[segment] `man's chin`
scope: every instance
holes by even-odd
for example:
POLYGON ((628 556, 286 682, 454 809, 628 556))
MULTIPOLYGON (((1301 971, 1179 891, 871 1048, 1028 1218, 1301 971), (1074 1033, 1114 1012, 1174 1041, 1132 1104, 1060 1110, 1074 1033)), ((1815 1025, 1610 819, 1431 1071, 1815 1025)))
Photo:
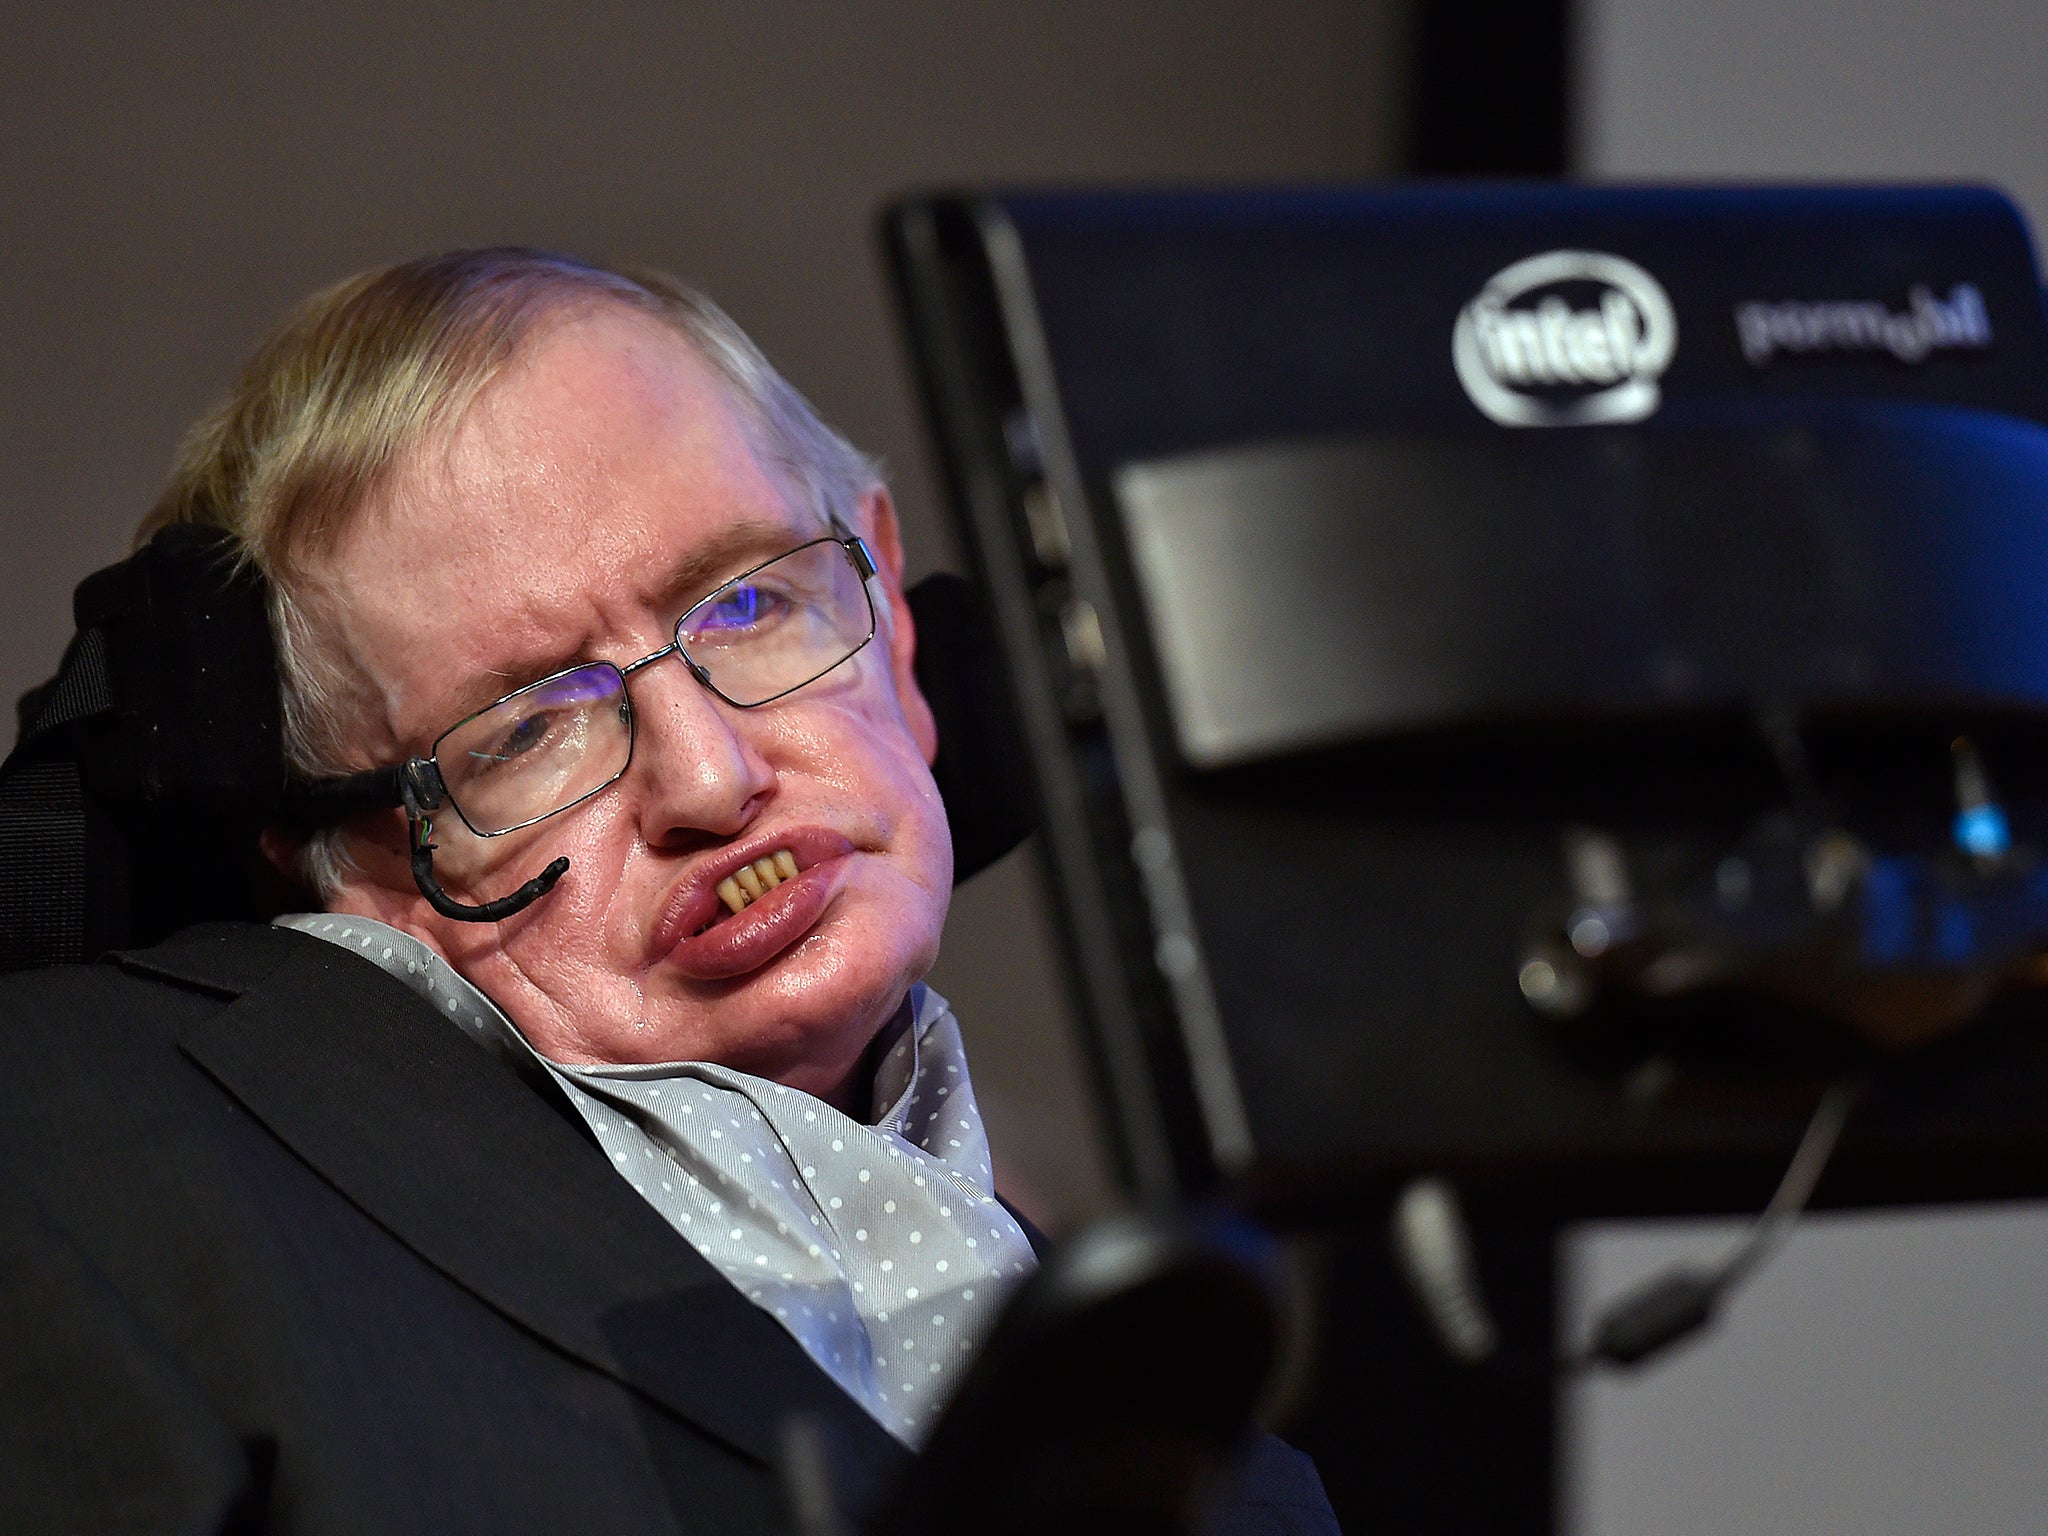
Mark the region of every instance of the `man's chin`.
POLYGON ((697 1035, 694 1054, 682 1057, 650 1056, 647 1061, 682 1059, 705 1060, 815 1096, 859 1116, 869 1107, 864 1083, 856 1082, 868 1045, 896 1007, 871 1003, 834 1016, 721 1019, 717 1028, 697 1035), (869 1018, 869 1010, 880 1007, 879 1017, 869 1018))
MULTIPOLYGON (((646 997, 655 1020, 667 1013, 678 1022, 666 1035, 673 1044, 687 1043, 698 1053, 692 1058, 638 1057, 645 1060, 704 1059, 783 1082, 812 1053, 830 1060, 843 1052, 846 1037, 860 1036, 854 1055, 900 1005, 911 984, 926 968, 847 914, 835 914, 759 965, 736 975, 698 980, 675 967, 661 967, 650 980, 646 997)), ((641 1038, 629 1043, 644 1048, 649 1042, 641 1038)))
POLYGON ((757 963, 727 975, 697 976, 672 953, 647 977, 647 1003, 655 1021, 667 1014, 676 1025, 664 1040, 657 1027, 619 1042, 635 1062, 704 1059, 837 1102, 869 1043, 935 957, 944 914, 906 883, 876 885, 854 859, 851 868, 807 923, 780 943, 764 942, 757 963))

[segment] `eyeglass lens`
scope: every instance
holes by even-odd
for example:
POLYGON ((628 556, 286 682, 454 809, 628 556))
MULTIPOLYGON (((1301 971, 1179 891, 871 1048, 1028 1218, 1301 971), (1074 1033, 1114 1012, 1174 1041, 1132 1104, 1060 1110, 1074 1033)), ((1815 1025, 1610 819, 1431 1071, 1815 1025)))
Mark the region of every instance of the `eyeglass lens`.
POLYGON ((874 616, 861 579, 843 543, 827 539, 801 547, 720 588, 685 614, 677 627, 676 640, 682 652, 706 674, 711 687, 729 702, 744 708, 766 702, 818 678, 856 652, 873 634, 874 616))
MULTIPOLYGON (((623 673, 610 662, 594 662, 572 668, 520 690, 450 729, 436 744, 434 758, 453 806, 471 830, 486 836, 515 829, 566 809, 617 779, 630 762, 633 745, 632 713, 623 673)), ((862 578, 844 544, 830 539, 801 547, 723 586, 687 612, 677 626, 676 643, 721 697, 740 708, 766 703, 823 676, 859 650, 874 633, 875 617, 862 578)))
POLYGON ((622 774, 630 758, 633 732, 624 679, 617 666, 593 662, 559 674, 512 695, 452 729, 437 745, 435 758, 452 802, 473 831, 486 835, 512 829, 575 803, 622 774))

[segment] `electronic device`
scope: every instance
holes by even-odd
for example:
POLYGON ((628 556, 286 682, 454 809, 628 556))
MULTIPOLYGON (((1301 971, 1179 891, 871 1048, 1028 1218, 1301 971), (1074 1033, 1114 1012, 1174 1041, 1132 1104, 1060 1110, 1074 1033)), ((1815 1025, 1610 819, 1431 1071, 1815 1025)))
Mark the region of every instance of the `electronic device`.
POLYGON ((2009 203, 1985 189, 1651 189, 1529 186, 930 196, 886 216, 886 248, 955 511, 991 595, 1031 757, 1062 928, 1129 1175, 1162 1200, 1221 1187, 1271 1215, 1372 1211, 1424 1173, 1569 1213, 1761 1207, 1830 1082, 1871 1076, 1822 1197, 1887 1200, 2048 1191, 2048 1099, 2036 1001, 2048 928, 2048 334, 2028 235, 2009 203))

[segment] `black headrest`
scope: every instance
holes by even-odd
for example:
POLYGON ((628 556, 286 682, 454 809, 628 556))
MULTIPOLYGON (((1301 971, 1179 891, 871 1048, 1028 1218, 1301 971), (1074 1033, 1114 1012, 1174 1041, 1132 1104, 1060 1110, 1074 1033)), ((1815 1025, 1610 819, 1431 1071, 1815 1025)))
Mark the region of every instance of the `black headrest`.
POLYGON ((86 578, 73 599, 78 630, 55 677, 20 700, 20 738, 0 774, 0 971, 85 959, 112 947, 153 941, 204 917, 260 917, 269 892, 254 843, 282 782, 278 691, 262 583, 218 530, 176 525, 161 531, 132 557, 86 578))
POLYGON ((951 824, 956 885, 1012 851, 1033 828, 1033 792, 1028 756, 1015 715, 997 641, 982 594, 974 584, 956 574, 934 573, 911 587, 907 595, 918 634, 915 674, 938 722, 939 751, 932 769, 951 824))

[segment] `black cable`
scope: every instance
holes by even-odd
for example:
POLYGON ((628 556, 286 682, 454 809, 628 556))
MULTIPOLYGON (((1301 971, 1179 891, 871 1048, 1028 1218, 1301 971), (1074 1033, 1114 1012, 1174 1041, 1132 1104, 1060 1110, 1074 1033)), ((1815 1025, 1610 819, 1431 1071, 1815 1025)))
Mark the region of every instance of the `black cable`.
POLYGON ((445 891, 433 872, 432 856, 436 845, 417 836, 411 854, 411 868, 417 887, 436 911, 454 920, 476 922, 496 922, 511 917, 547 893, 567 870, 570 862, 566 857, 558 857, 539 874, 505 897, 474 905, 459 902, 445 891))
POLYGON ((1635 1288, 1603 1309, 1584 1353, 1565 1361, 1566 1368, 1579 1369, 1598 1362, 1633 1367, 1707 1325, 1727 1296, 1757 1270, 1779 1246, 1810 1199, 1863 1085, 1855 1080, 1834 1083, 1822 1097, 1769 1204, 1730 1253, 1712 1269, 1676 1266, 1635 1288))
POLYGON ((447 795, 438 770, 430 760, 416 757, 407 761, 398 771, 397 790, 407 817, 411 847, 410 866, 417 887, 437 913, 457 921, 496 922, 511 917, 547 893, 570 867, 568 858, 558 857, 536 876, 505 897, 472 906, 455 900, 440 884, 433 870, 433 812, 447 795))
POLYGON ((1574 1372, 1599 1363, 1635 1366, 1710 1323, 1724 1299, 1768 1260, 1810 1200, 1864 1084, 1858 1079, 1833 1083, 1819 1102, 1770 1201, 1726 1258, 1708 1270, 1686 1265, 1669 1269, 1606 1305, 1583 1352, 1554 1359, 1503 1347, 1474 1265, 1468 1228, 1453 1191, 1439 1178, 1412 1181, 1393 1209, 1390 1236, 1400 1266, 1446 1352, 1462 1365, 1488 1364, 1520 1373, 1574 1372))

